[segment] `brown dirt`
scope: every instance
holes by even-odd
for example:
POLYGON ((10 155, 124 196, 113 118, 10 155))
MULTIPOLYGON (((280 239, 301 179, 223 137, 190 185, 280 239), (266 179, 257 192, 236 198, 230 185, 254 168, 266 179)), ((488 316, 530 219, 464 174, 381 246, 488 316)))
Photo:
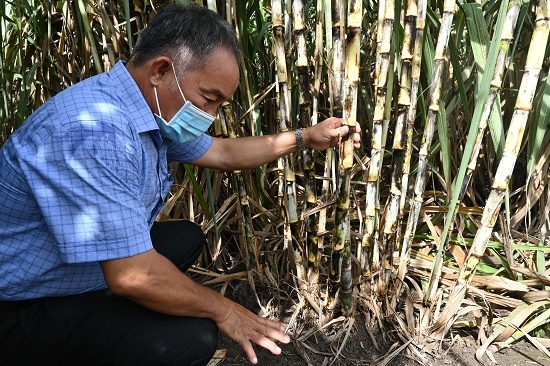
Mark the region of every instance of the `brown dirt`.
MULTIPOLYGON (((550 366, 550 360, 528 343, 521 341, 510 348, 502 350, 493 355, 498 363, 494 363, 487 358, 482 362, 478 362, 473 355, 477 347, 472 338, 466 338, 439 355, 424 355, 424 362, 414 358, 404 352, 387 363, 388 366, 441 366, 445 365, 462 366, 491 366, 495 365, 512 366, 550 366)), ((380 366, 380 361, 385 355, 368 349, 365 345, 365 340, 358 338, 348 342, 342 354, 337 358, 327 356, 331 352, 327 345, 320 345, 316 351, 309 351, 309 362, 302 357, 297 349, 297 345, 293 342, 287 345, 280 345, 283 353, 278 356, 262 349, 256 348, 258 359, 258 365, 269 366, 314 366, 327 365, 356 366, 380 366), (320 354, 321 351, 327 355, 320 354)), ((240 347, 230 340, 222 336, 218 348, 226 351, 225 356, 218 365, 222 366, 251 365, 248 361, 240 347)))
MULTIPOLYGON (((289 344, 280 344, 282 354, 277 356, 260 347, 255 347, 258 358, 258 365, 271 366, 301 365, 308 366, 334 365, 347 366, 375 366, 382 365, 382 360, 392 352, 402 345, 397 336, 390 331, 385 334, 374 334, 380 349, 374 347, 364 325, 364 319, 359 315, 355 320, 341 352, 336 356, 337 350, 343 339, 344 331, 332 343, 322 334, 318 332, 306 338, 298 337, 289 344)), ((482 363, 475 360, 475 352, 478 347, 474 337, 468 334, 460 334, 455 332, 450 336, 451 340, 442 343, 440 348, 430 352, 422 349, 419 353, 423 360, 406 349, 401 351, 386 364, 390 366, 440 366, 444 365, 463 366, 477 365, 486 366, 498 365, 513 366, 550 366, 550 359, 524 340, 517 342, 511 348, 503 349, 493 354, 497 363, 493 363, 486 355, 482 363)), ((224 336, 220 336, 218 349, 226 354, 218 360, 220 366, 241 365, 250 365, 243 351, 238 344, 224 336)), ((244 281, 235 286, 229 286, 225 295, 253 311, 258 312, 259 308, 250 292, 250 288, 244 281)))
MULTIPOLYGON (((255 348, 259 360, 258 364, 266 366, 311 365, 371 366, 380 365, 382 361, 390 350, 388 349, 378 351, 373 348, 365 332, 361 332, 360 327, 355 327, 347 341, 344 349, 338 357, 334 357, 334 352, 329 344, 318 337, 317 342, 311 341, 304 346, 294 340, 288 345, 281 344, 282 354, 278 356, 258 347, 255 348)), ((482 362, 478 362, 474 357, 477 346, 472 336, 462 336, 455 337, 455 342, 449 347, 445 347, 438 353, 421 353, 425 360, 421 360, 404 351, 388 362, 388 366, 438 366, 442 365, 465 366, 490 366, 494 365, 517 366, 550 366, 550 360, 539 351, 525 341, 521 341, 508 348, 493 354, 497 363, 494 363, 486 357, 482 362)), ((239 345, 221 335, 218 348, 226 351, 225 358, 218 364, 222 366, 237 365, 250 365, 239 345)))

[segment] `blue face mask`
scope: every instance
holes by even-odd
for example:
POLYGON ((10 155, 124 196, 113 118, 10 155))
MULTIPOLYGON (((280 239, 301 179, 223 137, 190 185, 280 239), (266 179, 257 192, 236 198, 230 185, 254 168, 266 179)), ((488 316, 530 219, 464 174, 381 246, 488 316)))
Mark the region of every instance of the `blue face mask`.
POLYGON ((215 119, 215 117, 203 111, 194 105, 189 101, 185 99, 177 78, 173 64, 172 65, 177 86, 185 103, 168 123, 161 115, 156 87, 154 87, 154 91, 159 115, 154 114, 159 129, 162 136, 177 142, 182 143, 192 141, 200 137, 205 132, 206 132, 215 119))

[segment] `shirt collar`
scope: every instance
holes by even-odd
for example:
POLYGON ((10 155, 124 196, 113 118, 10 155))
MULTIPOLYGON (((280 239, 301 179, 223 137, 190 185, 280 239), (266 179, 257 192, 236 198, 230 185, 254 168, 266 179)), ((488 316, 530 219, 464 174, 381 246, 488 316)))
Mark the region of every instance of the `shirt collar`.
POLYGON ((117 95, 125 95, 127 98, 121 98, 124 104, 130 112, 134 121, 138 133, 140 133, 154 130, 158 130, 158 126, 155 121, 154 116, 141 91, 132 77, 127 70, 125 65, 126 61, 118 61, 111 71, 108 72, 113 79, 118 81, 117 88, 120 92, 117 95))

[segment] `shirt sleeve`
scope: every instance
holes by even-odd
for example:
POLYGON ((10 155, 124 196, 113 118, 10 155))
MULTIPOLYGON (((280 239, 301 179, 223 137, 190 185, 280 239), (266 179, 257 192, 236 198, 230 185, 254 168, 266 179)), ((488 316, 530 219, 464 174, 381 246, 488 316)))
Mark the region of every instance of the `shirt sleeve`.
POLYGON ((44 219, 45 223, 53 234, 62 259, 68 263, 91 262, 126 257, 141 253, 152 248, 146 210, 140 199, 140 157, 135 139, 137 135, 128 128, 127 130, 108 122, 79 120, 59 127, 50 139, 37 147, 36 153, 22 158, 26 166, 27 178, 44 219))
POLYGON ((206 152, 210 147, 212 143, 212 137, 204 132, 200 137, 195 140, 190 142, 182 143, 173 142, 169 145, 167 157, 169 162, 191 162, 199 158, 206 153, 206 152))

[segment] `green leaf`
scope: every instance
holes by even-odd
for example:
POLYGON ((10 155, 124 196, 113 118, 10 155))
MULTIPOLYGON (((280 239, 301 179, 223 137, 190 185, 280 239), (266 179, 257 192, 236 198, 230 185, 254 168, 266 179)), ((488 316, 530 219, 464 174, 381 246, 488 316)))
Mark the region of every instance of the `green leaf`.
POLYGON ((199 203, 203 209, 207 217, 207 218, 211 219, 213 217, 211 212, 205 199, 202 191, 197 181, 192 167, 188 164, 183 164, 186 172, 187 177, 189 178, 193 187, 193 191, 196 197, 199 201, 199 203))

